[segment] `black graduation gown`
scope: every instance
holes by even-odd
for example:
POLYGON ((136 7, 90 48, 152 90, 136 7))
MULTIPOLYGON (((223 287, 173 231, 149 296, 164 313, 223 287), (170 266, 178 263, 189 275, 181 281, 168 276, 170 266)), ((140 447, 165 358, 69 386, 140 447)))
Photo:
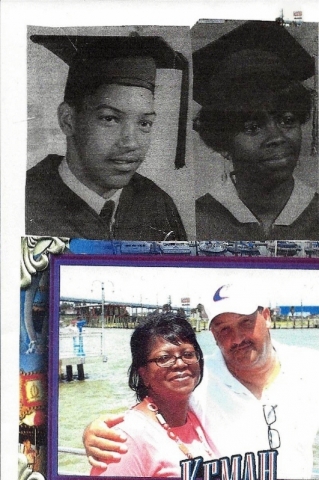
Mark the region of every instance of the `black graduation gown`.
POLYGON ((137 173, 134 174, 128 185, 124 187, 119 202, 111 236, 107 229, 105 224, 98 214, 64 184, 58 172, 58 168, 63 158, 57 155, 50 155, 27 172, 26 189, 26 235, 53 236, 76 238, 98 239, 138 240, 161 241, 171 231, 175 232, 168 239, 186 240, 186 234, 178 212, 175 205, 170 196, 163 191, 153 182, 137 173))

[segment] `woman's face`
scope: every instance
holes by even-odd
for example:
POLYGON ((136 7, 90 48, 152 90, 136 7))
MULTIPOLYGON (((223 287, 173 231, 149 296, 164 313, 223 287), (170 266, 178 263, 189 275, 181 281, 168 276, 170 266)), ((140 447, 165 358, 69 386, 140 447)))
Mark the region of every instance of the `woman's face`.
MULTIPOLYGON (((160 398, 165 401, 182 399, 184 397, 188 398, 197 385, 200 377, 200 366, 199 362, 189 365, 183 362, 182 358, 178 358, 175 364, 169 368, 160 367, 154 362, 150 362, 145 366, 139 368, 139 373, 143 379, 144 383, 148 388, 149 394, 160 398)), ((186 353, 195 351, 194 346, 190 343, 181 343, 178 345, 172 344, 161 337, 157 337, 154 342, 151 350, 148 356, 148 360, 154 359, 166 355, 174 355, 178 357, 186 353)))
POLYGON ((273 114, 266 112, 261 112, 259 115, 246 121, 241 132, 235 134, 231 140, 229 152, 232 160, 234 169, 236 176, 247 177, 253 181, 262 184, 266 183, 272 185, 280 184, 292 177, 293 172, 296 166, 300 152, 302 135, 299 120, 290 112, 286 112, 278 114, 273 114))

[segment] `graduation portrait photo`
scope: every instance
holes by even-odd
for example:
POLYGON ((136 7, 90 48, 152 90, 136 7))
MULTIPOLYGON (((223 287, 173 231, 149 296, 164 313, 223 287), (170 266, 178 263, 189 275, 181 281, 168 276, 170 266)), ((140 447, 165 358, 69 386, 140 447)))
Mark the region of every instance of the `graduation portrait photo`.
POLYGON ((195 224, 192 146, 188 137, 191 131, 189 106, 191 93, 189 87, 191 51, 189 27, 140 27, 49 28, 45 27, 28 27, 28 169, 26 183, 26 234, 59 236, 76 238, 138 240, 185 240, 195 238, 195 224))
POLYGON ((196 103, 195 128, 198 134, 194 145, 197 239, 240 240, 319 239, 318 168, 317 73, 318 27, 317 23, 297 23, 283 24, 280 19, 276 21, 222 21, 197 23, 192 29, 194 87, 193 96, 196 103))

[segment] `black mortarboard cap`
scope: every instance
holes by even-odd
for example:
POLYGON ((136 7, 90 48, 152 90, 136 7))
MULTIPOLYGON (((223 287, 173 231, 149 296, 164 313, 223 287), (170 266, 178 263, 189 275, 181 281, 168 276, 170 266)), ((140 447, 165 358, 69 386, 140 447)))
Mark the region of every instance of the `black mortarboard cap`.
POLYGON ((163 38, 156 36, 89 36, 67 35, 31 35, 31 40, 35 43, 42 45, 61 59, 70 67, 65 89, 64 100, 72 104, 74 99, 93 88, 103 84, 116 84, 141 87, 146 88, 154 92, 155 87, 156 69, 176 69, 182 71, 182 79, 178 134, 175 163, 176 168, 184 167, 185 161, 188 100, 188 60, 180 53, 175 51, 163 38))
POLYGON ((195 101, 202 105, 209 103, 209 94, 213 89, 221 86, 225 87, 226 82, 236 82, 240 79, 246 79, 263 76, 267 81, 281 77, 287 80, 303 81, 315 74, 315 60, 284 27, 275 22, 259 21, 248 21, 230 32, 193 53, 194 87, 193 96, 195 101))

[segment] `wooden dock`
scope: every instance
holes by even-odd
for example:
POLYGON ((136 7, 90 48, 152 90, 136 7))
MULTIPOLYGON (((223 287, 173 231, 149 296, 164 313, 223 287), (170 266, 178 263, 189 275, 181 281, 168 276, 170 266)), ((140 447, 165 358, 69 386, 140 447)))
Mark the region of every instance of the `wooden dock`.
POLYGON ((291 318, 291 317, 287 319, 280 317, 279 318, 273 317, 272 322, 271 328, 276 329, 301 329, 305 328, 309 329, 314 328, 319 328, 319 317, 311 318, 300 318, 302 317, 295 318, 291 318))

